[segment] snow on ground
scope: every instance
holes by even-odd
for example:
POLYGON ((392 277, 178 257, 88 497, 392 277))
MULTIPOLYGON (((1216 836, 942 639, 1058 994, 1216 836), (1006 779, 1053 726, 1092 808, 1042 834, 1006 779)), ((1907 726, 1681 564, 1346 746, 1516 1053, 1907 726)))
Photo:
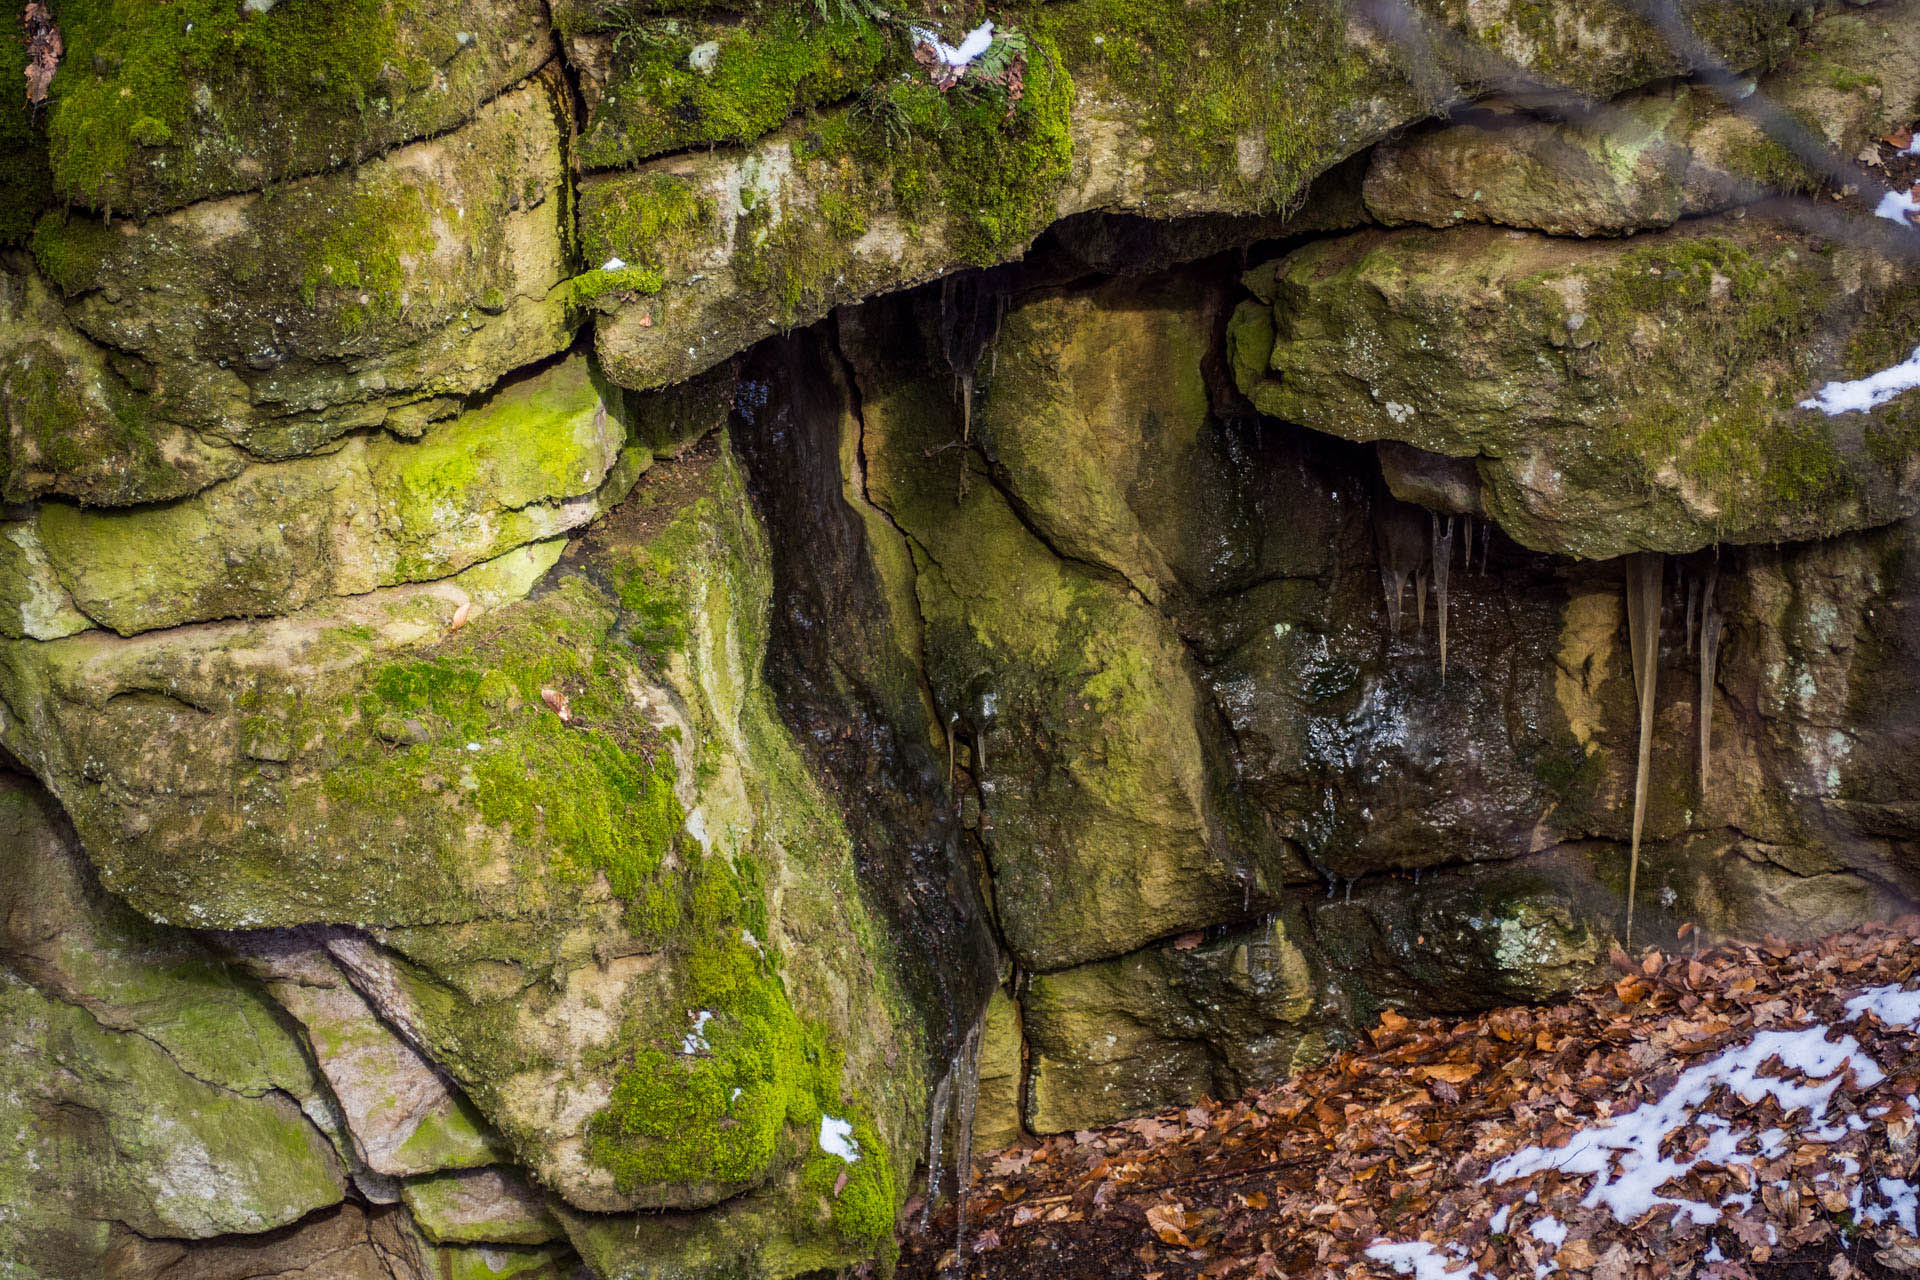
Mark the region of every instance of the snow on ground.
POLYGON ((1909 214, 1920 209, 1920 201, 1915 200, 1910 191, 1893 190, 1887 193, 1881 200, 1875 209, 1875 215, 1907 226, 1915 225, 1908 218, 1909 214))
MULTIPOLYGON (((1544 1172, 1594 1179, 1581 1205, 1605 1209, 1624 1226, 1633 1227, 1655 1210, 1671 1210, 1670 1223, 1717 1224, 1727 1208, 1751 1209, 1753 1193, 1729 1193, 1717 1205, 1660 1191, 1700 1166, 1747 1167, 1785 1151, 1794 1141, 1831 1142, 1862 1126, 1858 1115, 1848 1114, 1848 1124, 1828 1124, 1831 1105, 1840 1090, 1867 1091, 1888 1077, 1854 1037, 1818 1023, 1798 1030, 1764 1030, 1683 1072, 1663 1096, 1623 1114, 1587 1124, 1558 1147, 1530 1146, 1498 1160, 1480 1181, 1496 1185, 1522 1181, 1544 1172), (1738 1122, 1741 1114, 1771 1098, 1794 1129, 1770 1128, 1758 1134, 1738 1122), (1704 1134, 1705 1142, 1675 1141, 1688 1130, 1704 1134), (1776 1059, 1784 1074, 1761 1074, 1776 1059)), ((1423 1241, 1395 1242, 1381 1239, 1365 1250, 1365 1255, 1417 1280, 1468 1280, 1481 1274, 1458 1248, 1443 1250, 1423 1241)), ((1864 1179, 1851 1193, 1854 1216, 1873 1224, 1893 1222, 1910 1234, 1920 1234, 1920 1188, 1896 1178, 1878 1178, 1870 1188, 1864 1179)), ((1920 989, 1888 985, 1865 989, 1845 1002, 1846 1023, 1872 1015, 1891 1030, 1920 1027, 1920 989)), ((1537 1277, 1556 1271, 1555 1256, 1567 1240, 1567 1228, 1548 1214, 1510 1224, 1516 1205, 1506 1203, 1487 1219, 1490 1232, 1526 1231, 1545 1246, 1537 1277)), ((1856 1162, 1844 1158, 1848 1176, 1857 1170, 1856 1162)))

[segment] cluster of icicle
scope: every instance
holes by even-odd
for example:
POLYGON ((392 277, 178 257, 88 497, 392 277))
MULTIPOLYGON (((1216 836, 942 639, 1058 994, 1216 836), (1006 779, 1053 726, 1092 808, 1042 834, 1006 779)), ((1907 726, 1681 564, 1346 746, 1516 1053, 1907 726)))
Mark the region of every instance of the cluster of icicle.
MULTIPOLYGON (((1436 606, 1440 673, 1444 682, 1447 666, 1450 601, 1449 583, 1458 521, 1464 571, 1472 569, 1475 539, 1474 517, 1436 514, 1406 503, 1386 499, 1375 508, 1374 531, 1390 631, 1396 637, 1401 633, 1407 586, 1413 585, 1417 630, 1424 634, 1429 583, 1436 606)), ((1626 589, 1629 638, 1638 709, 1638 736, 1625 934, 1631 944, 1639 856, 1649 784, 1666 555, 1647 551, 1626 557, 1626 589)), ((1709 779, 1713 702, 1718 654, 1725 623, 1715 601, 1717 558, 1704 574, 1688 578, 1684 563, 1678 567, 1684 604, 1687 653, 1699 646, 1698 741, 1698 785, 1704 799, 1709 779)), ((1480 566, 1484 573, 1490 548, 1491 522, 1482 521, 1479 528, 1480 566)))
POLYGON ((951 1195, 956 1205, 955 1244, 952 1263, 942 1274, 942 1280, 963 1280, 966 1269, 967 1192, 972 1174, 972 1138, 977 1100, 980 1043, 985 1020, 983 1012, 958 1048, 948 1070, 935 1089, 930 1110, 928 1148, 928 1182, 922 1226, 927 1226, 943 1193, 951 1195), (944 1159, 944 1141, 950 1124, 954 1135, 953 1183, 949 1190, 946 1181, 947 1168, 944 1159))
MULTIPOLYGON (((1639 855, 1649 784, 1666 555, 1645 551, 1626 558, 1626 592, 1629 638, 1638 709, 1638 740, 1625 931, 1627 944, 1631 946, 1639 855)), ((1692 654, 1697 637, 1699 649, 1699 689, 1697 707, 1699 792, 1704 802, 1709 778, 1713 701, 1718 655, 1725 622, 1714 599, 1718 570, 1717 558, 1704 575, 1688 581, 1684 564, 1679 567, 1686 612, 1685 627, 1688 652, 1692 654)))
MULTIPOLYGON (((1462 570, 1472 569, 1475 537, 1473 516, 1438 515, 1404 503, 1386 503, 1376 512, 1375 533, 1390 629, 1397 638, 1402 628, 1406 587, 1413 582, 1417 631, 1424 633, 1428 590, 1430 582, 1437 616, 1440 675, 1444 682, 1447 667, 1451 568, 1458 521, 1464 521, 1462 543, 1462 570)), ((1491 523, 1482 522, 1479 539, 1481 572, 1485 571, 1492 530, 1491 523)))

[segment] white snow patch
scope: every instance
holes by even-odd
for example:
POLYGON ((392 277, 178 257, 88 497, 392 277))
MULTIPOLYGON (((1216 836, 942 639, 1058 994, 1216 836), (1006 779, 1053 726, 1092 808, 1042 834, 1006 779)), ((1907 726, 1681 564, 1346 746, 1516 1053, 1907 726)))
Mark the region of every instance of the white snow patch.
POLYGON ((989 19, 968 33, 958 46, 948 45, 929 29, 917 26, 910 28, 911 35, 915 42, 931 48, 940 62, 952 68, 964 68, 986 52, 992 43, 994 24, 989 19))
MULTIPOLYGON (((1496 1162, 1481 1181, 1502 1184, 1546 1170, 1594 1178, 1582 1206, 1607 1208, 1623 1225, 1632 1226, 1657 1207, 1673 1208, 1672 1226, 1717 1224, 1728 1210, 1750 1212, 1756 1197, 1750 1192, 1728 1192, 1717 1206, 1661 1195, 1659 1189, 1700 1165, 1747 1165, 1785 1153, 1797 1138, 1829 1142, 1866 1126, 1856 1115, 1829 1123, 1829 1105, 1850 1071, 1854 1089, 1871 1089, 1886 1080, 1886 1074, 1850 1034, 1831 1041, 1829 1027, 1817 1025, 1801 1030, 1766 1030, 1681 1074, 1664 1096, 1622 1115, 1597 1120, 1558 1148, 1526 1147, 1496 1162), (1732 1096, 1718 1108, 1735 1114, 1770 1097, 1789 1118, 1788 1125, 1757 1132, 1705 1106, 1722 1089, 1732 1096), (1707 1141, 1684 1144, 1699 1149, 1676 1158, 1661 1155, 1661 1144, 1686 1127, 1703 1132, 1707 1141), (1776 1058, 1784 1070, 1780 1076, 1760 1074, 1776 1058)), ((1910 1234, 1920 1234, 1920 1185, 1894 1178, 1881 1178, 1851 1189, 1854 1215, 1870 1223, 1895 1222, 1910 1234)), ((1425 1242, 1396 1243, 1381 1238, 1366 1249, 1365 1255, 1417 1280, 1470 1280, 1479 1274, 1471 1264, 1450 1272, 1445 1251, 1425 1242)), ((1889 985, 1863 990, 1845 1003, 1846 1022, 1873 1015, 1889 1028, 1920 1029, 1920 990, 1889 985)), ((1535 1280, 1560 1269, 1553 1258, 1570 1234, 1566 1225, 1545 1214, 1525 1227, 1550 1256, 1535 1267, 1535 1280)), ((1491 1233, 1507 1233, 1514 1204, 1496 1208, 1487 1221, 1491 1233)), ((1833 1158, 1848 1179, 1860 1174, 1860 1161, 1837 1152, 1833 1158)), ((1703 1257, 1708 1263, 1726 1260, 1715 1243, 1703 1257)), ((1522 1204, 1538 1205, 1539 1192, 1528 1189, 1522 1204)), ((1920 1111, 1920 1096, 1908 1096, 1909 1105, 1920 1111)), ((1884 1115, 1888 1108, 1875 1106, 1868 1115, 1884 1115)))
POLYGON ((711 1010, 701 1009, 694 1016, 694 1025, 691 1031, 682 1038, 681 1053, 689 1055, 700 1052, 709 1052, 711 1047, 704 1034, 707 1026, 714 1016, 711 1010))
POLYGON ((1389 1265, 1400 1275, 1412 1275, 1417 1280, 1458 1280, 1478 1276, 1478 1270, 1470 1262, 1460 1269, 1450 1269, 1447 1257, 1432 1245, 1424 1242, 1395 1243, 1378 1240, 1364 1251, 1366 1256, 1389 1265))
POLYGON ((1800 408, 1817 409, 1830 416, 1856 411, 1865 412, 1920 384, 1920 346, 1905 361, 1860 379, 1828 382, 1810 397, 1798 403, 1800 408))
POLYGON ((1887 193, 1876 206, 1875 215, 1909 227, 1913 225, 1906 216, 1920 207, 1920 202, 1915 201, 1909 191, 1894 190, 1887 193))
POLYGON ((1865 990, 1848 1001, 1845 1008, 1850 1018, 1858 1018, 1870 1013, 1890 1028, 1908 1028, 1920 1023, 1920 988, 1905 990, 1891 984, 1865 990))
POLYGON ((684 824, 684 828, 688 834, 704 848, 709 844, 708 833, 703 812, 697 805, 687 813, 684 824))
POLYGON ((855 1162, 860 1158, 857 1144, 852 1135, 852 1126, 850 1121, 822 1114, 818 1145, 822 1151, 850 1163, 855 1162))
POLYGON ((620 257, 615 256, 608 259, 600 269, 604 271, 617 271, 625 268, 627 264, 620 257))
POLYGON ((1808 1108, 1811 1122, 1821 1122, 1846 1069, 1851 1068, 1858 1087, 1877 1085, 1885 1075, 1851 1036, 1828 1042, 1826 1027, 1817 1025, 1800 1031, 1767 1030, 1682 1074, 1664 1097, 1576 1133, 1566 1145, 1556 1148, 1530 1147, 1498 1161, 1483 1181, 1507 1182, 1549 1169, 1572 1175, 1591 1175, 1595 1182, 1582 1203, 1589 1208, 1605 1205, 1622 1224, 1631 1225, 1658 1205, 1683 1210, 1697 1226, 1718 1222, 1723 1214, 1718 1206, 1660 1195, 1658 1188, 1701 1164, 1751 1164, 1755 1156, 1738 1148, 1749 1132, 1716 1115, 1699 1110, 1716 1088, 1724 1086, 1751 1105, 1771 1096, 1785 1112, 1808 1108), (1705 1149, 1679 1158, 1661 1155, 1662 1141, 1681 1128, 1694 1125, 1711 1130, 1705 1149), (1808 1084, 1758 1074, 1762 1065, 1775 1056, 1791 1071, 1809 1077, 1808 1084))

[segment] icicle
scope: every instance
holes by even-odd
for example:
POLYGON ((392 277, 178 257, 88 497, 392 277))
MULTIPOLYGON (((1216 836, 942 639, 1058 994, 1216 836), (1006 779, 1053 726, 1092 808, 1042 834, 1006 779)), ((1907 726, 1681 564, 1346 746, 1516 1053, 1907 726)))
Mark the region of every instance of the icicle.
POLYGON ((1425 616, 1429 574, 1427 566, 1424 564, 1414 572, 1416 597, 1417 635, 1424 637, 1425 616))
POLYGON ((1702 600, 1700 635, 1699 696, 1697 709, 1699 744, 1698 774, 1701 803, 1705 803, 1709 778, 1711 732, 1718 649, 1725 621, 1714 604, 1714 590, 1717 580, 1718 568, 1717 560, 1706 577, 1702 600))
POLYGON ((1639 729, 1625 929, 1625 944, 1631 949, 1639 853, 1649 783, 1655 694, 1658 680, 1659 626, 1664 564, 1663 554, 1643 551, 1628 558, 1626 568, 1626 588, 1629 638, 1637 697, 1639 729))
POLYGON ((1438 636, 1440 671, 1441 679, 1444 684, 1447 668, 1448 648, 1449 578, 1454 531, 1454 517, 1434 515, 1432 519, 1433 550, 1431 560, 1436 609, 1438 614, 1438 636))
POLYGON ((1483 520, 1480 530, 1480 573, 1485 574, 1488 569, 1491 537, 1493 524, 1491 520, 1483 520))
POLYGON ((1690 577, 1681 571, 1686 593, 1686 611, 1685 615, 1686 647, 1687 652, 1690 657, 1694 650, 1695 619, 1700 590, 1700 583, 1698 577, 1690 577))
POLYGON ((955 749, 954 732, 958 722, 958 713, 953 713, 950 718, 947 734, 949 765, 947 784, 950 792, 953 786, 955 775, 955 749))
POLYGON ((953 1071, 951 1065, 936 1087, 930 1108, 927 1157, 928 1181, 926 1201, 921 1220, 924 1229, 930 1221, 941 1192, 944 1172, 944 1142, 946 1127, 951 1115, 953 1071))
MULTIPOLYGON (((1401 502, 1383 491, 1376 500, 1373 515, 1373 529, 1383 588, 1386 596, 1389 625, 1394 636, 1399 636, 1404 609, 1404 594, 1409 579, 1417 575, 1416 590, 1423 589, 1429 546, 1428 522, 1421 508, 1401 502)), ((1424 619, 1424 603, 1419 608, 1424 619)))
POLYGON ((1391 568, 1384 564, 1380 567, 1391 635, 1397 637, 1401 631, 1402 603, 1407 576, 1405 572, 1391 568))
POLYGON ((1474 532, 1474 524, 1472 514, 1462 516, 1463 526, 1463 536, 1462 540, 1463 554, 1463 561, 1462 568, 1463 572, 1471 570, 1472 547, 1474 532))
POLYGON ((981 780, 985 780, 987 767, 986 761, 985 744, 986 729, 982 727, 976 734, 976 777, 981 780))
POLYGON ((955 1105, 955 1179, 954 1192, 956 1204, 955 1268, 950 1274, 963 1280, 966 1272, 967 1197, 973 1172, 971 1151, 978 1090, 979 1049, 984 1017, 971 1029, 961 1046, 953 1068, 959 1072, 959 1085, 955 1105))
POLYGON ((1354 881, 1351 877, 1345 881, 1344 887, 1343 904, 1350 904, 1354 881))

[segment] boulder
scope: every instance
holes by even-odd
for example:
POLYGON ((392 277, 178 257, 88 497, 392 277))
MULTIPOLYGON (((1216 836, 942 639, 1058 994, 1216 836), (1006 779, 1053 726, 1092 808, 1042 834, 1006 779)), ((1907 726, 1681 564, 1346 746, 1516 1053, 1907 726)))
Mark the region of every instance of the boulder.
POLYGON ((1540 115, 1512 102, 1481 102, 1441 127, 1417 129, 1373 149, 1363 188, 1367 210, 1387 225, 1491 223, 1565 236, 1620 235, 1670 226, 1680 218, 1713 213, 1778 192, 1809 190, 1824 177, 1772 138, 1751 113, 1759 106, 1778 111, 1840 165, 1850 161, 1877 137, 1908 126, 1920 104, 1920 7, 1904 0, 1865 10, 1848 6, 1828 10, 1776 68, 1740 86, 1749 96, 1730 103, 1710 88, 1678 82, 1592 106, 1556 104, 1540 115))
POLYGON ((64 826, 40 789, 11 773, 0 783, 0 1081, 0 1125, 7 1151, 0 1163, 0 1195, 11 1210, 0 1222, 0 1258, 55 1276, 93 1276, 118 1229, 153 1238, 196 1239, 277 1229, 343 1199, 344 1174, 326 1134, 302 1112, 322 1092, 296 1042, 259 991, 233 979, 206 950, 184 935, 150 926, 92 884, 64 826))
MULTIPOLYGON (((561 553, 556 543, 533 544, 439 582, 330 599, 283 618, 13 643, 6 704, 33 708, 34 729, 9 738, 49 776, 101 850, 102 869, 151 915, 257 932, 232 941, 306 1029, 359 1159, 376 1174, 404 1176, 510 1158, 563 1200, 596 1214, 713 1204, 752 1189, 790 1225, 770 1243, 830 1262, 868 1257, 887 1241, 901 1194, 892 1172, 920 1131, 920 1059, 908 1015, 859 896, 840 820, 809 778, 759 679, 769 589, 765 544, 723 437, 655 468, 532 598, 522 599, 561 553), (860 1159, 847 1162, 817 1142, 825 1118, 847 1125, 860 1159), (70 751, 100 760, 104 771, 71 772, 70 751), (852 1190, 832 1197, 840 1163, 852 1164, 852 1190), (297 930, 319 921, 357 929, 297 930)), ((535 1266, 513 1241, 443 1238, 436 1247, 474 1258, 490 1247, 535 1266)))
POLYGON ((42 505, 36 525, 44 554, 81 613, 123 635, 200 620, 290 613, 326 596, 360 594, 383 586, 440 578, 586 523, 618 501, 650 459, 644 449, 623 453, 626 431, 608 412, 589 380, 585 357, 577 356, 494 389, 474 407, 430 426, 419 440, 357 435, 329 453, 280 463, 255 464, 234 478, 169 504, 131 509, 91 509, 53 501, 42 505))
MULTIPOLYGON (((35 228, 33 254, 63 296, 73 328, 108 352, 118 379, 103 391, 84 350, 79 369, 48 363, 13 411, 32 424, 46 414, 87 413, 102 398, 133 420, 117 432, 99 428, 98 447, 140 447, 158 432, 148 421, 189 428, 211 446, 233 445, 259 458, 284 458, 307 453, 356 428, 382 426, 408 436, 518 367, 562 349, 572 335, 566 299, 554 290, 566 274, 565 97, 548 76, 487 103, 464 127, 349 168, 136 221, 51 213, 35 228)), ((67 353, 41 343, 37 358, 51 362, 67 353)))
POLYGON ((1484 510, 1521 544, 1555 554, 1602 559, 1641 549, 1683 553, 1714 544, 1807 539, 1888 523, 1913 511, 1920 456, 1904 396, 1869 412, 1832 415, 1804 404, 1826 381, 1858 378, 1901 360, 1915 339, 1905 319, 1911 288, 1894 259, 1865 242, 1838 245, 1755 215, 1696 220, 1667 233, 1589 242, 1486 228, 1368 232, 1316 243, 1251 274, 1273 303, 1247 302, 1235 315, 1236 376, 1260 411, 1353 440, 1393 440, 1476 463, 1484 510))
POLYGON ((480 104, 540 68, 555 52, 543 6, 530 0, 428 0, 420 5, 371 0, 316 6, 260 0, 239 6, 200 0, 184 11, 113 0, 83 0, 58 12, 66 55, 50 87, 47 130, 55 190, 65 202, 138 216, 351 165, 396 145, 447 132, 470 117, 480 104))
POLYGON ((306 1042, 337 1103, 359 1165, 389 1178, 486 1165, 506 1154, 469 1103, 435 1066, 380 1019, 328 956, 324 936, 295 930, 229 935, 228 940, 242 967, 262 981, 270 995, 304 1027, 306 1042))
POLYGON ((1325 1037, 1318 1023, 1320 981, 1307 954, 1290 936, 1299 926, 1274 920, 1209 936, 1191 935, 1131 955, 1032 978, 1022 1000, 1022 1022, 1032 1054, 1027 1090, 1027 1126, 1041 1134, 1097 1127, 1123 1118, 1194 1102, 1204 1095, 1228 1098, 1312 1064, 1324 1054, 1325 1037))
MULTIPOLYGON (((938 316, 875 306, 848 325, 846 343, 858 382, 867 493, 909 540, 933 701, 980 806, 980 834, 995 868, 1001 926, 1024 967, 1051 969, 1130 951, 1152 939, 1206 923, 1243 901, 1258 870, 1237 858, 1229 837, 1213 720, 1197 694, 1193 664, 1168 619, 1114 572, 1058 552, 1041 536, 1025 504, 963 440, 967 412, 950 391, 953 375, 937 352, 938 316)), ((1086 420, 1049 417, 1058 399, 1036 408, 1033 459, 1070 484, 1081 472, 1097 474, 1101 456, 1046 451, 1047 430, 1086 430, 1086 420)), ((991 437, 1011 454, 1023 399, 997 382, 982 397, 1005 402, 991 437)), ((1116 528, 1129 529, 1123 475, 1098 495, 1116 508, 1116 528)), ((1008 371, 1045 369, 1045 356, 1019 357, 1008 351, 1008 371)), ((1192 432, 1197 423, 1183 419, 1170 433, 1192 432)))
POLYGON ((410 1179, 403 1185, 402 1196, 413 1218, 428 1239, 441 1244, 491 1244, 536 1245, 560 1239, 560 1228, 546 1209, 542 1198, 510 1168, 495 1167, 450 1171, 410 1179))

